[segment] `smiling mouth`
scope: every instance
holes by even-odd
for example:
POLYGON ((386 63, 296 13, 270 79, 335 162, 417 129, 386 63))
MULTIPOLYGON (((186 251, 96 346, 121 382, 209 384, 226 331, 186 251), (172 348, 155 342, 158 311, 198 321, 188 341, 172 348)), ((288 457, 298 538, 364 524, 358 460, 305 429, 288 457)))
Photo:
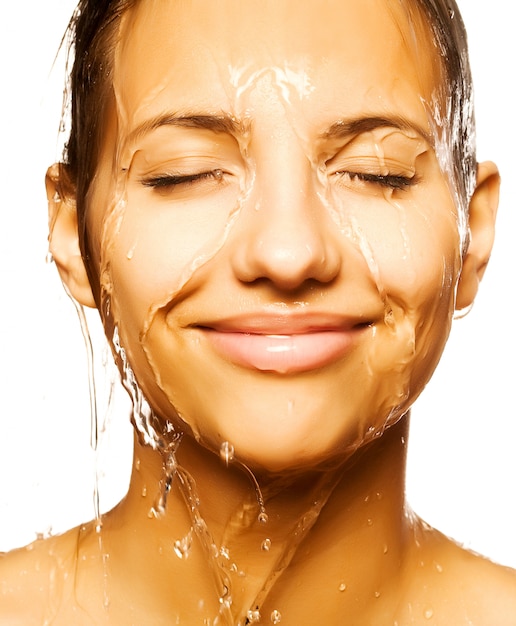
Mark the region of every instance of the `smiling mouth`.
POLYGON ((228 361, 246 368, 262 371, 289 374, 305 372, 321 368, 343 358, 353 350, 360 335, 371 325, 367 324, 359 324, 347 329, 337 328, 314 330, 303 332, 285 332, 277 333, 235 330, 221 330, 208 327, 199 327, 216 352, 228 361))

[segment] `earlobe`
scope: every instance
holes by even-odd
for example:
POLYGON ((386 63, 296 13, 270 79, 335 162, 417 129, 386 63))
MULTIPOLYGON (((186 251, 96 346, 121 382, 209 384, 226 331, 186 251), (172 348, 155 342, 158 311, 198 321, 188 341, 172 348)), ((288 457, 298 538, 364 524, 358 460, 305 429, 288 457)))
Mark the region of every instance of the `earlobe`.
POLYGON ((491 162, 485 162, 478 165, 477 176, 477 185, 469 205, 469 244, 463 259, 463 265, 457 289, 456 310, 466 309, 471 306, 477 293, 479 284, 487 266, 493 245, 496 215, 498 206, 500 182, 499 172, 495 164, 491 162))
POLYGON ((80 250, 76 207, 74 190, 67 180, 63 180, 65 173, 64 167, 59 164, 55 164, 47 170, 45 183, 48 203, 49 221, 49 250, 55 262, 62 280, 72 296, 81 304, 90 307, 96 306, 80 250))

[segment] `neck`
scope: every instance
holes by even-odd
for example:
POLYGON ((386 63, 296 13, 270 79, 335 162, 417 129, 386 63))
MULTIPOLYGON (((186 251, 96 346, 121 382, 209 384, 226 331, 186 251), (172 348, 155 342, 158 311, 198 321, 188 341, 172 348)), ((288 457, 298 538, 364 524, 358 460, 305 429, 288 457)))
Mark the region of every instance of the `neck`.
POLYGON ((164 462, 158 452, 136 443, 133 473, 127 497, 113 513, 120 528, 142 526, 137 542, 123 538, 124 552, 137 551, 142 558, 135 558, 135 563, 144 563, 153 573, 153 579, 170 579, 177 575, 195 582, 194 597, 214 597, 213 610, 227 614, 226 623, 244 623, 247 610, 268 607, 275 602, 295 614, 295 607, 288 609, 289 599, 296 597, 296 587, 306 581, 311 589, 321 587, 315 596, 340 589, 339 603, 349 597, 358 616, 370 611, 371 599, 379 596, 399 574, 404 554, 408 524, 404 502, 404 478, 409 418, 404 418, 337 469, 288 477, 260 479, 260 496, 249 473, 236 463, 225 466, 219 458, 188 437, 181 443, 177 456, 179 471, 175 474, 164 513, 154 513, 164 482, 164 462), (268 518, 266 522, 259 519, 261 495, 268 518), (288 568, 288 575, 280 576, 288 568))

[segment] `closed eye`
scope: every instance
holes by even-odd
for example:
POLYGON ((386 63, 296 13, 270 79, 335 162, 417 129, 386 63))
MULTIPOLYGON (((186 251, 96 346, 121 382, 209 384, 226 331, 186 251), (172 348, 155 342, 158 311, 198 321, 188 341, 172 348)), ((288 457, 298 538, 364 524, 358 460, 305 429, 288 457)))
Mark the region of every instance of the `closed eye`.
POLYGON ((360 172, 338 171, 334 173, 344 182, 350 182, 359 181, 363 183, 368 183, 392 190, 405 190, 413 186, 419 182, 419 177, 415 175, 409 176, 390 174, 384 175, 360 172))
POLYGON ((213 180, 221 183, 226 173, 220 169, 212 170, 190 174, 164 174, 146 178, 141 181, 143 186, 161 190, 191 186, 200 182, 213 180))

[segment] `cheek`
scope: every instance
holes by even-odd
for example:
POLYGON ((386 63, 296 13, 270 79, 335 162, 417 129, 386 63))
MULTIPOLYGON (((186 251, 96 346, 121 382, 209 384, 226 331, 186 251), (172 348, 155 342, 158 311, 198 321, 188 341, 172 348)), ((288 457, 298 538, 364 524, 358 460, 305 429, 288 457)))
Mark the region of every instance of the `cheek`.
POLYGON ((408 202, 391 199, 387 202, 373 203, 368 209, 350 212, 349 222, 352 235, 368 266, 379 293, 385 302, 390 301, 397 304, 409 312, 428 307, 439 306, 454 287, 460 267, 460 238, 456 211, 446 190, 427 190, 426 195, 434 200, 431 205, 417 199, 408 202))
POLYGON ((119 311, 114 323, 131 326, 132 334, 140 335, 146 331, 156 311, 174 299, 188 283, 196 271, 214 257, 225 243, 231 224, 239 208, 235 191, 220 194, 215 201, 211 198, 201 199, 192 208, 191 204, 169 206, 165 198, 149 207, 145 200, 129 190, 105 219, 102 238, 103 259, 101 265, 103 290, 113 301, 113 311, 119 311))
MULTIPOLYGON (((449 333, 455 307, 455 290, 461 266, 459 226, 455 209, 446 188, 442 186, 427 195, 433 199, 431 207, 423 201, 404 204, 391 202, 368 212, 354 213, 351 219, 354 235, 375 281, 378 292, 384 303, 385 323, 377 328, 378 337, 366 359, 368 369, 381 386, 391 385, 401 397, 416 397, 430 377, 440 357, 449 333)), ((378 391, 378 397, 388 397, 389 393, 378 391)))

